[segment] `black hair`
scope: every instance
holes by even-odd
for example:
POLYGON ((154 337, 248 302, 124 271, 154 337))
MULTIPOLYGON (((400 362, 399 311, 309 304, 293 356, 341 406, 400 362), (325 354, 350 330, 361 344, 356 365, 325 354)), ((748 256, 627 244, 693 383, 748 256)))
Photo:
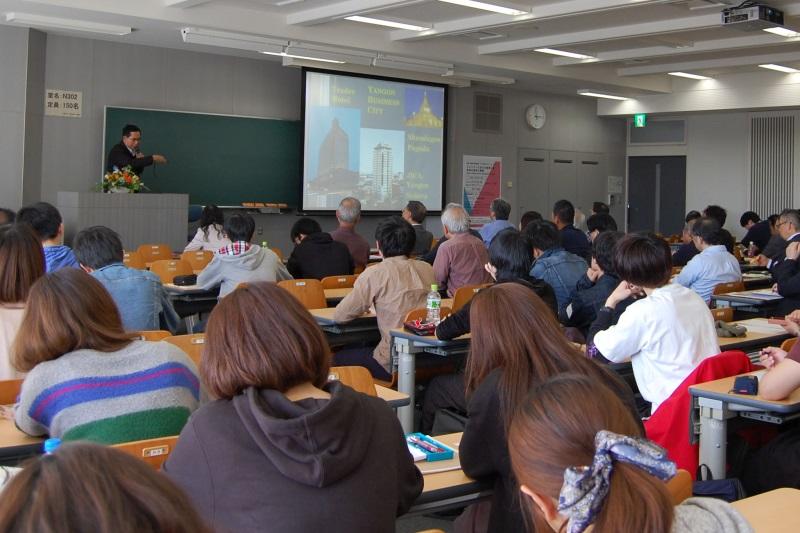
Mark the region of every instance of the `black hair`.
POLYGON ((378 225, 375 232, 375 237, 384 258, 399 256, 409 256, 413 250, 416 240, 416 234, 414 228, 405 220, 399 216, 391 216, 382 220, 378 225))
POLYGON ((594 240, 592 244, 592 255, 600 268, 607 274, 616 274, 614 263, 615 251, 617 243, 624 237, 624 233, 616 231, 603 231, 594 240))
POLYGON ((412 200, 407 203, 405 208, 410 213, 412 220, 416 223, 421 224, 424 220, 427 214, 427 210, 424 204, 419 201, 412 200))
POLYGON ((750 222, 756 223, 760 222, 760 218, 757 213, 751 211, 747 211, 741 215, 740 220, 740 227, 744 227, 750 222))
POLYGON ((307 236, 312 234, 321 232, 322 229, 319 223, 314 219, 307 217, 303 217, 296 221, 290 231, 290 237, 293 242, 301 235, 307 236))
POLYGON ((767 217, 767 219, 771 227, 775 226, 779 219, 779 215, 777 214, 772 214, 767 217))
POLYGON ((111 264, 123 262, 124 251, 120 236, 113 230, 104 226, 92 226, 77 233, 73 240, 73 253, 80 264, 93 269, 98 269, 111 264))
MULTIPOLYGON (((216 205, 207 205, 203 207, 200 219, 200 227, 203 231, 205 238, 208 239, 209 227, 213 225, 217 225, 224 226, 224 215, 222 210, 216 205)), ((218 231, 218 237, 220 236, 218 231)))
POLYGON ((720 227, 724 227, 727 217, 727 211, 720 206, 716 205, 708 205, 703 212, 703 216, 715 219, 719 223, 720 227))
POLYGON ((555 215, 561 223, 568 224, 574 224, 575 210, 573 204, 567 200, 558 200, 553 207, 553 215, 555 215))
POLYGON ((592 207, 592 211, 596 214, 610 214, 610 208, 606 203, 598 201, 594 201, 592 207))
POLYGON ((51 204, 44 202, 37 203, 23 207, 17 214, 17 221, 21 222, 25 222, 31 225, 41 240, 46 240, 54 238, 58 235, 59 228, 62 223, 62 218, 57 208, 51 204))
POLYGON ((506 201, 501 198, 497 198, 492 201, 490 208, 491 211, 494 212, 496 220, 508 220, 511 210, 511 205, 506 201))
POLYGON ((488 249, 490 264, 494 266, 497 270, 495 277, 497 282, 520 279, 525 279, 529 274, 533 260, 532 249, 527 239, 518 231, 512 228, 506 228, 495 235, 488 249))
POLYGON ((705 217, 694 222, 691 231, 692 235, 700 237, 705 242, 710 245, 718 245, 727 243, 722 239, 728 236, 723 236, 719 222, 713 218, 705 217))
POLYGON ((658 288, 668 283, 671 275, 672 265, 671 249, 665 240, 652 233, 635 233, 626 235, 617 243, 614 256, 614 269, 618 277, 635 285, 648 288, 658 288))
POLYGON ((252 216, 248 214, 243 214, 237 213, 230 216, 225 220, 224 227, 225 233, 232 242, 243 241, 249 242, 251 240, 255 230, 255 222, 252 216))
POLYGON ((525 227, 524 234, 529 243, 532 247, 543 251, 561 246, 561 235, 555 224, 549 221, 542 220, 532 222, 525 227))
POLYGON ((0 215, 4 215, 5 217, 5 222, 1 223, 3 224, 9 224, 14 223, 16 217, 16 213, 13 210, 5 208, 0 208, 0 215))
POLYGON ((618 228, 614 219, 608 213, 597 213, 590 216, 586 221, 588 231, 592 232, 596 230, 600 233, 607 231, 616 231, 618 228))
POLYGON ((141 129, 137 126, 132 124, 128 124, 123 127, 122 132, 122 136, 124 137, 128 137, 133 133, 137 132, 141 133, 141 129))
POLYGON ((701 213, 695 210, 692 210, 687 213, 685 217, 685 223, 688 223, 694 220, 702 218, 702 217, 701 213))
POLYGON ((543 220, 542 216, 539 212, 535 211, 527 211, 521 216, 520 221, 520 227, 523 232, 529 223, 539 220, 543 220))

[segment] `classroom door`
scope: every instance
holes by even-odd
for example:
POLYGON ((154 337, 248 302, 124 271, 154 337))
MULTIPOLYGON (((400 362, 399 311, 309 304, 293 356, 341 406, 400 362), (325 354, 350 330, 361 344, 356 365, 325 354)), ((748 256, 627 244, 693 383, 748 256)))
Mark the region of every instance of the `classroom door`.
POLYGON ((575 205, 576 208, 581 210, 587 217, 591 214, 592 206, 595 201, 607 202, 607 183, 606 158, 604 154, 583 153, 579 153, 577 161, 577 195, 575 205))
POLYGON ((521 149, 519 162, 517 203, 518 207, 518 218, 527 211, 537 211, 548 220, 551 207, 547 205, 549 201, 549 159, 547 150, 521 149))
POLYGON ((680 234, 683 228, 685 211, 686 169, 686 156, 628 157, 628 231, 655 231, 665 235, 680 234))

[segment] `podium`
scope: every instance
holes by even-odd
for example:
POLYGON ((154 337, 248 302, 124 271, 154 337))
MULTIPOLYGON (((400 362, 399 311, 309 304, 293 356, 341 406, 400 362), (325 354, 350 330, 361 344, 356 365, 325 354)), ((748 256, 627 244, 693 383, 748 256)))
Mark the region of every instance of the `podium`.
POLYGON ((174 251, 182 251, 187 243, 189 195, 185 194, 166 194, 144 193, 132 194, 122 193, 66 192, 59 191, 57 197, 57 206, 62 216, 65 227, 65 243, 69 244, 77 232, 88 227, 98 225, 109 227, 119 234, 125 250, 135 250, 139 245, 147 243, 160 243, 169 244, 174 251))

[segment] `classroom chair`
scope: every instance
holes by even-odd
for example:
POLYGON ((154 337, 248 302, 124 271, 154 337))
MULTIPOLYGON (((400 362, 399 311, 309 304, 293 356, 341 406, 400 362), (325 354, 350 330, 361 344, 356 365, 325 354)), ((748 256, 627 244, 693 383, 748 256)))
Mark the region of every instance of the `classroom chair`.
POLYGON ((352 288, 356 279, 356 275, 339 275, 335 276, 328 276, 322 279, 321 281, 323 289, 352 288))
POLYGON ((365 268, 366 267, 360 266, 356 266, 354 269, 354 275, 357 276, 360 274, 364 272, 365 268))
POLYGON ((338 366, 330 368, 328 381, 339 381, 344 384, 357 391, 372 396, 377 396, 374 381, 372 375, 366 368, 359 366, 338 366))
POLYGON ((793 347, 797 341, 798 339, 797 337, 793 337, 784 341, 783 342, 780 347, 783 351, 789 352, 793 347))
POLYGON ((286 290, 301 302, 306 309, 321 309, 327 307, 327 302, 325 296, 324 290, 320 281, 315 279, 298 279, 294 280, 286 280, 278 282, 278 286, 286 290))
POLYGON ((183 252, 180 257, 181 260, 186 262, 192 267, 193 271, 200 271, 204 269, 209 262, 213 259, 214 253, 206 250, 193 251, 183 252))
POLYGON ((155 342, 163 340, 168 337, 172 335, 169 331, 163 330, 145 330, 136 332, 138 336, 137 340, 141 340, 155 342))
POLYGON ((712 316, 715 321, 720 320, 724 322, 732 322, 734 317, 734 309, 731 307, 727 307, 725 308, 719 308, 711 309, 712 316))
POLYGON ((746 290, 744 284, 741 280, 736 282, 722 283, 715 286, 713 293, 715 295, 727 294, 733 292, 738 292, 746 290))
POLYGON ((473 298, 473 296, 482 289, 489 287, 493 284, 487 283, 485 284, 473 285, 469 285, 461 287, 455 291, 453 299, 453 311, 457 311, 473 298))
POLYGON ((146 264, 143 258, 138 252, 134 251, 125 251, 123 254, 123 264, 130 268, 144 270, 146 269, 146 264))
POLYGON ((138 247, 136 251, 142 258, 146 264, 159 260, 172 259, 172 251, 169 245, 165 244, 143 244, 138 247))
POLYGON ((666 483, 670 498, 674 506, 680 505, 685 500, 693 496, 693 482, 691 474, 687 471, 683 469, 678 469, 676 475, 666 483))
POLYGON ((163 339, 166 342, 168 342, 178 347, 188 355, 199 368, 202 354, 205 344, 205 337, 204 333, 198 333, 196 334, 191 334, 170 336, 163 339))
POLYGON ((0 405, 6 405, 15 404, 19 395, 23 379, 13 379, 11 380, 0 380, 0 405))
POLYGON ((113 445, 114 448, 139 458, 155 469, 159 470, 170 454, 178 440, 178 436, 169 436, 117 444, 113 445))
POLYGON ((169 259, 157 260, 150 264, 150 271, 155 274, 161 279, 162 283, 173 283, 174 278, 177 276, 194 274, 192 266, 188 263, 180 259, 177 260, 169 259))
POLYGON ((276 254, 282 263, 284 261, 284 257, 282 251, 279 249, 275 247, 271 247, 270 250, 276 254))

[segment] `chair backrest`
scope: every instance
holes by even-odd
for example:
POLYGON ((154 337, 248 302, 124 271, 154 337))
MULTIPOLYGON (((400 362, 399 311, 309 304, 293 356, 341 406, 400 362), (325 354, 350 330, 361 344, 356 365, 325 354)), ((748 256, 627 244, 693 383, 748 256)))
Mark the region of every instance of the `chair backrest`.
MULTIPOLYGON (((404 322, 426 319, 427 315, 427 308, 419 308, 409 311, 406 315, 404 322)), ((444 306, 440 308, 440 319, 443 319, 452 313, 451 307, 444 306)))
POLYGON ((190 275, 194 273, 192 266, 188 263, 180 259, 178 260, 166 259, 168 260, 157 260, 152 263, 149 270, 161 278, 162 283, 172 283, 174 278, 181 275, 190 275))
POLYGON ((365 268, 364 266, 356 266, 354 269, 354 275, 356 275, 356 276, 364 272, 365 268))
POLYGON ((282 251, 278 248, 274 247, 271 247, 270 250, 276 254, 280 260, 281 261, 283 262, 284 258, 282 251))
POLYGON ((166 342, 173 344, 185 352, 194 362, 199 368, 203 350, 205 346, 205 336, 202 332, 196 334, 192 334, 169 336, 163 339, 166 342))
POLYGON ((736 282, 722 283, 715 286, 713 293, 715 295, 727 294, 733 292, 745 291, 745 287, 744 284, 741 280, 736 282))
POLYGON ((315 279, 298 279, 294 280, 286 280, 278 282, 278 286, 286 290, 301 302, 306 309, 319 309, 327 307, 327 302, 325 296, 324 290, 320 281, 315 279))
POLYGON ((431 250, 435 248, 438 243, 438 239, 434 238, 433 237, 430 248, 431 250))
POLYGON ((134 251, 124 251, 123 254, 123 264, 130 268, 143 270, 146 269, 146 263, 142 257, 138 252, 134 251))
POLYGON ((210 263, 214 256, 213 252, 205 250, 197 250, 195 251, 182 252, 181 256, 181 260, 184 261, 190 265, 194 271, 203 270, 207 264, 210 263))
POLYGON ((369 371, 365 367, 355 366, 340 366, 338 367, 331 367, 329 373, 329 381, 339 381, 344 384, 357 391, 372 396, 377 396, 373 378, 369 371))
POLYGON ((685 500, 692 497, 693 484, 692 477, 688 471, 681 469, 679 469, 674 477, 667 482, 667 488, 673 505, 675 506, 679 505, 685 500))
POLYGON ((712 316, 715 321, 720 320, 724 322, 729 322, 733 321, 734 315, 734 309, 731 307, 724 308, 719 308, 711 309, 712 316))
POLYGON ((169 331, 163 330, 144 330, 136 332, 138 336, 138 340, 150 341, 160 341, 172 335, 169 331))
POLYGON ((780 347, 783 351, 789 352, 793 347, 797 341, 798 339, 797 337, 793 337, 784 341, 783 342, 780 347))
POLYGON ((23 379, 14 379, 10 380, 0 380, 0 405, 15 404, 20 392, 23 379))
POLYGON ((356 275, 339 275, 335 276, 329 276, 322 279, 321 281, 323 289, 350 288, 354 286, 356 275))
POLYGON ((159 470, 174 448, 179 436, 169 436, 117 444, 113 445, 114 448, 139 458, 157 470, 159 470))
POLYGON ((147 264, 155 261, 165 259, 172 259, 172 251, 169 245, 165 244, 142 244, 137 248, 137 252, 147 264))
POLYGON ((493 284, 487 283, 488 284, 472 285, 463 286, 456 290, 453 299, 453 311, 457 311, 473 298, 473 296, 482 289, 490 286, 493 284))

